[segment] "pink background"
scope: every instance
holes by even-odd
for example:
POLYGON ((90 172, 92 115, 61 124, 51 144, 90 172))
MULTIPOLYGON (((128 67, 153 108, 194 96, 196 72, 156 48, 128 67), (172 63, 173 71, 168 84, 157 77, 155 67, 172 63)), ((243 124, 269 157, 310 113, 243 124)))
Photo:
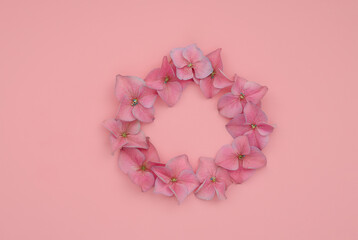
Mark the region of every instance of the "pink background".
MULTIPOLYGON (((358 133, 357 61, 358 53, 358 1, 333 1, 213 1, 209 0, 195 1, 8 1, 0 0, 0 239, 135 239, 181 240, 186 239, 358 239, 357 137, 358 133), (230 77, 235 73, 270 87, 262 105, 271 120, 277 127, 265 152, 269 165, 243 184, 229 187, 227 200, 207 202, 199 200, 192 195, 180 206, 175 201, 153 193, 143 193, 118 169, 116 158, 110 154, 108 135, 101 125, 103 120, 114 116, 118 105, 113 93, 114 76, 118 73, 143 77, 153 68, 160 65, 162 57, 174 47, 197 43, 206 54, 221 46, 225 71, 230 77)), ((231 138, 224 128, 226 120, 217 114, 216 105, 218 97, 206 101, 197 86, 191 84, 185 91, 180 102, 176 107, 169 109, 159 100, 156 105, 156 121, 144 127, 145 133, 151 137, 164 162, 176 155, 186 152, 195 168, 199 156, 213 156, 222 145, 230 142, 231 138)))

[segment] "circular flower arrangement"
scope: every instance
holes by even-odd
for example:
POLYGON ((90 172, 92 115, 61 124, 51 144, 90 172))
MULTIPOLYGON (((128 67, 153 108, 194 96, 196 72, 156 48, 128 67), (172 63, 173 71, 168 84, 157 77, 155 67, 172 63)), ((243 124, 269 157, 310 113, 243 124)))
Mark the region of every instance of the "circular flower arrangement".
POLYGON ((184 48, 176 48, 171 50, 170 55, 171 60, 164 56, 161 67, 151 71, 144 80, 138 77, 117 75, 116 79, 115 94, 120 104, 116 118, 104 121, 104 126, 110 133, 110 141, 113 152, 119 151, 119 167, 135 184, 139 185, 142 191, 147 191, 154 187, 154 192, 168 196, 175 196, 180 204, 192 191, 199 199, 212 200, 216 195, 218 199, 226 199, 225 193, 229 185, 242 183, 250 177, 257 169, 266 166, 266 157, 261 151, 268 143, 269 135, 274 129, 261 109, 261 100, 267 92, 267 87, 246 80, 235 75, 232 79, 227 78, 223 72, 223 66, 220 55, 221 49, 216 50, 204 56, 202 52, 196 45, 192 44, 184 48), (198 84, 205 97, 211 98, 222 90, 229 91, 219 99, 217 107, 220 115, 230 119, 226 126, 227 130, 233 138, 232 143, 222 146, 214 158, 201 157, 198 169, 194 171, 185 154, 172 158, 165 164, 160 162, 157 150, 141 130, 140 122, 149 123, 154 120, 154 110, 153 106, 158 96, 170 107, 174 106, 179 100, 184 87, 190 80, 198 84))

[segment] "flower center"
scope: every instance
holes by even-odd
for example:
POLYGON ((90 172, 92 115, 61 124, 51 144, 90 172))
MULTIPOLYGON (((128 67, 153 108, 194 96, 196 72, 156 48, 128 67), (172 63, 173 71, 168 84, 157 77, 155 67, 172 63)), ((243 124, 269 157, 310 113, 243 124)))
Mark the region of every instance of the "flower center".
POLYGON ((210 178, 210 181, 215 182, 216 182, 216 176, 215 178, 214 176, 210 178))
POLYGON ((251 128, 254 129, 258 126, 255 124, 251 124, 251 128))
POLYGON ((215 77, 216 73, 214 70, 211 74, 211 78, 213 79, 215 77))
POLYGON ((145 171, 147 169, 145 165, 142 165, 140 168, 140 170, 145 171))
POLYGON ((173 177, 172 179, 171 177, 171 182, 177 182, 177 178, 173 177))
POLYGON ((193 66, 192 62, 191 64, 190 62, 187 66, 190 68, 194 67, 193 66))
POLYGON ((170 79, 167 75, 164 80, 164 83, 167 83, 170 79))
POLYGON ((138 100, 139 99, 136 98, 132 99, 132 101, 131 105, 134 106, 138 104, 138 100))
POLYGON ((245 156, 246 155, 238 155, 238 159, 243 159, 245 156))
POLYGON ((125 132, 124 132, 120 135, 124 138, 128 137, 127 136, 127 133, 125 132))
POLYGON ((245 98, 245 95, 242 93, 241 92, 239 97, 241 100, 245 98))

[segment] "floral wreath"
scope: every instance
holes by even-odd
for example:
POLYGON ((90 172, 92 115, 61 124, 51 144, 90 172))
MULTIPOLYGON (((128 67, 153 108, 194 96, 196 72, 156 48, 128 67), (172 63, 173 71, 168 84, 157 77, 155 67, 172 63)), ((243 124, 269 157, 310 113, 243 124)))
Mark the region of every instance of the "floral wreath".
POLYGON ((138 77, 117 75, 116 79, 115 94, 119 102, 119 109, 115 119, 105 120, 104 127, 110 131, 110 141, 113 152, 119 151, 119 166, 122 171, 129 176, 132 182, 140 186, 143 192, 147 191, 154 187, 154 192, 168 196, 175 196, 180 204, 192 191, 199 199, 210 200, 216 195, 219 199, 226 199, 225 193, 229 185, 242 183, 250 177, 257 169, 265 166, 267 161, 261 150, 268 144, 269 134, 273 131, 274 127, 268 124, 267 116, 261 109, 261 100, 267 92, 268 88, 242 78, 235 75, 232 80, 225 76, 219 48, 205 56, 196 45, 192 44, 184 48, 175 48, 170 51, 170 61, 164 55, 161 67, 151 71, 144 80, 138 77), (174 157, 165 164, 160 162, 157 150, 141 130, 140 122, 149 123, 154 120, 154 104, 158 96, 170 107, 174 106, 178 101, 185 86, 190 80, 198 84, 205 97, 211 98, 222 90, 228 90, 219 100, 217 106, 219 114, 231 120, 226 125, 227 130, 233 138, 232 143, 221 147, 214 158, 200 157, 198 169, 194 171, 185 154, 174 157))

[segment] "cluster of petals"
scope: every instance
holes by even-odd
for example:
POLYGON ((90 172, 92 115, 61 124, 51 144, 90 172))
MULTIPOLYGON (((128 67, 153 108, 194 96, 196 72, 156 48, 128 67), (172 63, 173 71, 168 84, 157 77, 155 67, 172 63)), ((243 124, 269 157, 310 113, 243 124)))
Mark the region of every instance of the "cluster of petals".
POLYGON ((152 188, 155 193, 170 197, 175 197, 180 204, 193 192, 198 199, 209 200, 216 198, 220 200, 226 199, 226 191, 231 184, 241 184, 254 174, 256 170, 265 166, 268 162, 262 150, 267 144, 274 127, 268 123, 267 115, 261 110, 261 101, 268 91, 267 87, 247 80, 236 75, 231 79, 224 74, 221 56, 221 47, 206 55, 194 44, 185 47, 175 48, 170 51, 170 58, 164 55, 161 66, 150 71, 144 79, 133 76, 116 75, 115 95, 119 103, 118 111, 114 119, 105 120, 103 125, 109 132, 110 142, 113 153, 118 152, 119 167, 144 193, 152 188), (200 157, 198 168, 195 172, 189 161, 188 156, 184 154, 174 157, 165 163, 161 163, 157 150, 141 129, 141 123, 149 123, 154 121, 154 107, 156 100, 160 99, 170 107, 178 103, 186 84, 192 82, 198 84, 205 98, 212 98, 223 90, 228 92, 220 97, 217 106, 219 114, 229 119, 226 129, 233 138, 232 143, 222 146, 214 158, 200 157))

